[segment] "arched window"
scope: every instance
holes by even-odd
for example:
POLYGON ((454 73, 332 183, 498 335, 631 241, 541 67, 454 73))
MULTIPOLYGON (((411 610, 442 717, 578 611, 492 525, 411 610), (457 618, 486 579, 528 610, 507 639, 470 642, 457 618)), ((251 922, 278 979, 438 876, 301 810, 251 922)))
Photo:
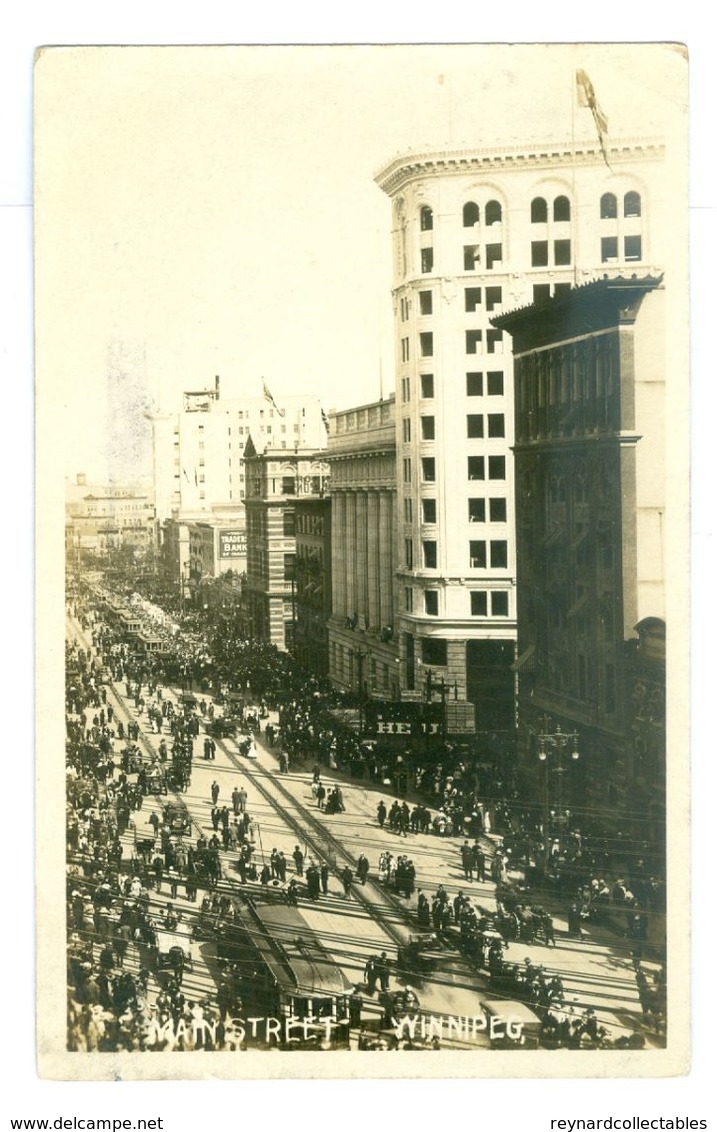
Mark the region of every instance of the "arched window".
POLYGON ((555 198, 553 205, 553 221, 569 221, 571 217, 571 208, 569 199, 566 196, 562 195, 555 198))
POLYGON ((485 220, 486 226, 502 222, 502 209, 500 204, 498 201, 492 200, 487 203, 485 209, 485 220))
POLYGON ((433 214, 432 209, 428 206, 423 206, 420 210, 420 226, 421 230, 426 231, 433 229, 433 214))
POLYGON ((624 201, 624 217, 641 217, 641 200, 640 195, 636 192, 632 191, 625 194, 624 201))
POLYGON ((479 206, 475 202, 469 201, 463 207, 463 227, 471 227, 478 223, 480 218, 479 206))
POLYGON ((602 195, 600 202, 600 219, 617 219, 617 199, 615 195, 611 193, 606 193, 602 195))
POLYGON ((532 200, 531 205, 531 223, 543 223, 547 222, 547 203, 545 199, 541 197, 537 197, 532 200))

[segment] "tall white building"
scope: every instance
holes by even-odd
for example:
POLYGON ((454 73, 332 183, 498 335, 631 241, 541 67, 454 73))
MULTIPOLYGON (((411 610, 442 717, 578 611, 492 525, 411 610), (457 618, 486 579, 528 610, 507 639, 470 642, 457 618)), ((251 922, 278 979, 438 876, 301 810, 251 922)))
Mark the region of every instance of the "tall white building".
POLYGON ((489 323, 494 315, 546 298, 603 275, 662 270, 668 195, 663 175, 664 147, 656 138, 611 143, 605 159, 598 143, 415 153, 394 159, 375 178, 393 202, 393 302, 395 315, 397 486, 399 608, 397 614, 403 687, 420 692, 428 681, 443 680, 453 698, 475 704, 477 731, 509 731, 513 721, 516 625, 513 445, 513 371, 509 338, 489 323))
POLYGON ((176 519, 205 518, 217 507, 235 506, 242 514, 245 495, 244 449, 250 434, 259 453, 266 447, 291 452, 297 449, 319 449, 326 446, 326 429, 318 396, 297 394, 275 400, 266 386, 261 394, 253 397, 222 400, 218 377, 213 389, 184 392, 181 412, 152 414, 154 467, 157 514, 160 523, 171 517, 176 519))

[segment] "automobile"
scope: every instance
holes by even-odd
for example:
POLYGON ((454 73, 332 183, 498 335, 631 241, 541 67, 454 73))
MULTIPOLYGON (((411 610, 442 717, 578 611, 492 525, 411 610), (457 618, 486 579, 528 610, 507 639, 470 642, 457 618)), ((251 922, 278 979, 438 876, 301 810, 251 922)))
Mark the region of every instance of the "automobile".
POLYGON ((182 801, 178 800, 167 803, 164 809, 165 820, 171 834, 182 835, 191 831, 191 819, 186 806, 182 801))
POLYGON ((207 723, 206 728, 207 733, 211 736, 219 739, 236 736, 238 728, 237 722, 229 717, 219 717, 207 723))
POLYGON ((176 930, 157 929, 155 933, 156 941, 156 963, 159 970, 173 967, 174 954, 178 951, 182 953, 185 967, 192 971, 194 964, 194 958, 196 949, 193 945, 191 937, 176 930))

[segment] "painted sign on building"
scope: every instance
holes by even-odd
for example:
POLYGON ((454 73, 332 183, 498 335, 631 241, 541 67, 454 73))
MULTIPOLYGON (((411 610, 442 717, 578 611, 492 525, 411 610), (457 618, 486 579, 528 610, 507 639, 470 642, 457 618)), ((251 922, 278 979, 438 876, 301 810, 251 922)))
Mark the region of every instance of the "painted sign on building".
POLYGON ((226 530, 219 533, 220 544, 219 555, 221 559, 242 557, 246 555, 246 532, 243 530, 226 530))
POLYGON ((364 706, 364 733, 378 738, 395 737, 416 738, 423 736, 445 734, 445 709, 441 703, 402 703, 371 701, 364 706))

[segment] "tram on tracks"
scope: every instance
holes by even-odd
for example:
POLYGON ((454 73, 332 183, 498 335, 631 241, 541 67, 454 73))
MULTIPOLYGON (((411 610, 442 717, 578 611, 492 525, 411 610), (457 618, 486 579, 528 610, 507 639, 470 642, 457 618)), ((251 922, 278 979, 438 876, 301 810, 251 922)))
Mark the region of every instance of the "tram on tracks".
POLYGON ((242 1017, 252 1021, 244 1027, 246 1045, 291 1050, 349 1049, 349 998, 354 988, 297 907, 268 899, 248 898, 235 908, 233 916, 221 918, 216 928, 217 956, 242 1005, 242 1017))

